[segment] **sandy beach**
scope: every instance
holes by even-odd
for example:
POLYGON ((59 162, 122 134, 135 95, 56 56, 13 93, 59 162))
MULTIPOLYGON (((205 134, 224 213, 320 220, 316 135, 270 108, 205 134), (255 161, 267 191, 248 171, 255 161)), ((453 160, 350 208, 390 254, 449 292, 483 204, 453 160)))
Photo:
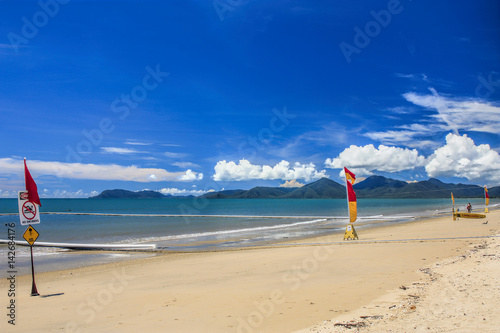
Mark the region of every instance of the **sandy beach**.
POLYGON ((499 234, 500 210, 489 212, 486 219, 462 219, 454 221, 448 216, 358 231, 360 241, 342 241, 343 235, 339 234, 271 246, 227 251, 192 253, 171 253, 154 257, 96 266, 37 274, 36 281, 40 297, 30 297, 31 276, 17 276, 15 282, 15 297, 7 297, 10 282, 7 278, 1 281, 3 317, 0 326, 2 332, 292 332, 317 332, 352 331, 348 326, 367 331, 494 332, 500 322, 497 306, 500 302, 499 275, 500 241, 495 236, 499 234), (13 299, 15 306, 15 325, 9 324, 9 304, 13 299))

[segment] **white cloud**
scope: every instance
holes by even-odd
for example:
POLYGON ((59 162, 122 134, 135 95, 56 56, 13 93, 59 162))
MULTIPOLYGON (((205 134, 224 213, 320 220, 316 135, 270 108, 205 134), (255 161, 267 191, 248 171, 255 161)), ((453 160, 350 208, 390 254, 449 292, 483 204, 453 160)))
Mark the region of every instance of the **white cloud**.
POLYGON ((482 102, 477 100, 467 99, 453 99, 440 96, 435 90, 431 88, 432 95, 419 95, 412 92, 402 95, 406 100, 416 105, 439 112, 437 114, 430 116, 447 125, 447 130, 451 130, 456 133, 460 130, 483 132, 498 134, 500 131, 500 107, 493 105, 488 102, 482 102))
MULTIPOLYGON (((183 172, 169 172, 165 169, 153 168, 142 168, 134 165, 130 166, 122 166, 114 164, 99 165, 95 164, 70 163, 38 161, 36 160, 29 160, 28 165, 30 171, 34 177, 48 175, 55 176, 61 178, 77 179, 100 180, 112 180, 142 182, 163 181, 175 181, 182 177, 189 178, 193 176, 200 178, 201 173, 198 176, 190 170, 183 172)), ((0 158, 0 169, 2 173, 11 173, 18 174, 23 172, 23 161, 10 158, 0 158)))
POLYGON ((473 140, 466 135, 461 136, 450 133, 446 137, 446 145, 436 150, 428 159, 429 161, 424 169, 430 177, 463 177, 469 180, 483 179, 497 183, 500 182, 500 155, 487 144, 483 144, 476 146, 473 140))
POLYGON ((477 99, 465 98, 455 98, 440 96, 435 89, 430 88, 431 94, 423 95, 411 92, 402 95, 407 101, 424 108, 433 113, 422 117, 418 123, 400 126, 395 130, 376 132, 369 132, 364 135, 370 138, 379 141, 385 144, 402 144, 412 147, 418 147, 433 146, 432 141, 427 138, 437 135, 435 133, 450 132, 457 134, 461 131, 471 131, 498 134, 500 131, 500 107, 489 102, 477 99))
POLYGON ((305 164, 295 163, 293 167, 290 167, 290 163, 284 160, 272 167, 267 165, 253 165, 247 160, 243 159, 237 164, 232 161, 228 162, 224 160, 218 162, 214 168, 215 172, 213 178, 217 181, 231 181, 252 180, 256 179, 269 180, 279 179, 283 180, 302 179, 309 181, 313 179, 318 179, 326 176, 326 170, 318 171, 313 163, 305 164))
POLYGON ((388 145, 403 145, 414 148, 420 148, 435 147, 439 144, 432 140, 422 140, 418 137, 429 135, 434 132, 427 130, 425 132, 421 132, 409 130, 403 130, 399 131, 395 130, 389 130, 391 131, 379 132, 371 132, 364 135, 369 138, 376 141, 382 142, 388 145))
POLYGON ((135 149, 124 148, 112 147, 101 147, 101 151, 104 153, 111 154, 130 154, 143 153, 143 152, 135 150, 135 149))
POLYGON ((294 179, 292 180, 286 181, 285 183, 280 185, 280 187, 289 188, 295 188, 304 186, 305 185, 301 183, 294 179))
POLYGON ((181 175, 178 179, 182 181, 187 181, 202 180, 203 178, 203 173, 199 173, 197 174, 191 170, 189 169, 184 173, 186 174, 181 175))
POLYGON ((125 143, 125 144, 129 145, 144 146, 148 146, 152 144, 150 143, 142 142, 134 140, 127 140, 125 143))
POLYGON ((341 169, 345 166, 355 173, 360 175, 371 175, 374 170, 389 172, 394 172, 411 169, 425 164, 425 157, 420 155, 416 149, 412 149, 385 146, 381 145, 377 148, 370 144, 365 146, 361 146, 352 145, 339 154, 336 158, 332 159, 328 158, 325 162, 326 168, 341 169))
MULTIPOLYGON (((335 158, 325 160, 326 168, 341 169, 346 166, 357 175, 372 175, 373 171, 396 172, 424 166, 428 177, 454 177, 465 178, 472 181, 483 180, 497 185, 500 180, 500 155, 487 144, 475 145, 474 141, 466 135, 460 136, 450 132, 446 137, 446 144, 436 149, 432 155, 424 157, 415 149, 392 147, 381 145, 376 149, 372 144, 360 147, 353 145, 346 149, 335 158)), ((339 174, 343 177, 343 169, 339 174)))

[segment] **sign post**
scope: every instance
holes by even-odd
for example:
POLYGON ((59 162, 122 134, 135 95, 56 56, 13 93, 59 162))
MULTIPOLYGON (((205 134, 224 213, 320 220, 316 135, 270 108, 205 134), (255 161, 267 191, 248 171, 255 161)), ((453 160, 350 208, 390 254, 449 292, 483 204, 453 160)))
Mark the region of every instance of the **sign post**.
POLYGON ((35 280, 34 268, 33 257, 33 245, 40 234, 30 225, 29 226, 23 235, 23 237, 30 245, 31 259, 32 281, 32 285, 31 296, 39 296, 39 294, 37 291, 35 280))
POLYGON ((36 184, 29 171, 26 162, 26 158, 24 159, 25 177, 25 181, 26 191, 20 191, 18 194, 18 202, 20 219, 21 225, 28 225, 27 229, 23 235, 24 239, 30 244, 32 276, 32 287, 31 296, 39 296, 36 286, 35 281, 33 257, 33 245, 39 235, 37 231, 32 226, 32 224, 40 224, 40 217, 39 208, 41 205, 36 184))

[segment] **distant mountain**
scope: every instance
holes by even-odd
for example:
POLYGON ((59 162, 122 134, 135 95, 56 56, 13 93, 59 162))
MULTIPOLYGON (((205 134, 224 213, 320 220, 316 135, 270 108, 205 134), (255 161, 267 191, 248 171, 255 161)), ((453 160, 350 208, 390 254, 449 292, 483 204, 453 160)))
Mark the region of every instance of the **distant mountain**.
POLYGON ((428 180, 415 183, 410 183, 406 186, 395 192, 395 194, 408 198, 443 198, 450 197, 451 193, 453 193, 454 197, 458 198, 469 197, 467 198, 484 196, 484 189, 478 185, 456 184, 444 183, 436 179, 432 178, 428 180))
POLYGON ((211 192, 202 196, 209 199, 241 199, 264 198, 277 198, 281 197, 296 189, 294 188, 270 187, 256 187, 249 190, 228 190, 217 192, 211 192))
POLYGON ((353 186, 355 190, 358 197, 370 198, 371 197, 375 198, 388 197, 394 197, 395 193, 409 184, 407 182, 391 179, 380 176, 370 176, 363 181, 359 183, 357 183, 353 186))
POLYGON ((143 191, 136 192, 120 189, 115 189, 113 190, 106 190, 96 196, 92 197, 97 199, 104 198, 163 198, 170 197, 172 196, 167 196, 159 192, 143 190, 143 191))
MULTIPOLYGON (((424 181, 409 183, 380 176, 370 176, 363 181, 355 184, 354 188, 358 198, 449 198, 452 191, 455 198, 461 198, 484 197, 484 188, 478 185, 456 184, 444 183, 437 179, 432 178, 424 181)), ((218 192, 210 192, 200 196, 209 199, 270 199, 274 198, 287 199, 313 199, 336 198, 346 198, 345 186, 327 178, 323 178, 298 188, 272 187, 255 187, 249 190, 226 190, 218 192)), ((164 195, 155 191, 142 191, 136 192, 119 189, 107 190, 92 198, 179 198, 178 196, 164 195)), ((490 198, 500 197, 500 185, 489 189, 490 198)))
POLYGON ((500 186, 495 186, 497 187, 493 187, 489 189, 488 188, 488 193, 490 197, 500 197, 500 186))
POLYGON ((224 191, 214 192, 209 192, 201 196, 206 198, 213 199, 225 199, 229 198, 233 199, 234 198, 238 198, 239 195, 247 191, 243 190, 222 190, 224 191))
MULTIPOLYGON (((455 198, 484 197, 484 191, 482 187, 477 185, 457 184, 444 183, 434 178, 424 181, 409 183, 380 176, 371 176, 353 186, 355 190, 358 198, 449 198, 452 191, 455 198)), ((345 186, 327 178, 326 177, 298 188, 262 187, 256 187, 249 190, 234 190, 208 193, 202 196, 211 199, 217 199, 221 198, 232 199, 255 198, 269 199, 270 198, 291 198, 302 199, 309 198, 313 199, 330 198, 346 198, 346 192, 345 186)), ((500 186, 489 188, 489 193, 490 197, 500 197, 500 186)))
POLYGON ((484 191, 482 187, 475 185, 444 183, 437 179, 432 178, 428 180, 418 182, 408 183, 379 176, 372 176, 354 186, 358 197, 363 198, 445 198, 450 196, 452 191, 455 198, 468 197, 479 197, 484 196, 484 191))
POLYGON ((327 178, 322 178, 317 181, 305 185, 292 191, 284 196, 282 198, 312 198, 316 199, 327 198, 342 198, 346 196, 346 191, 345 187, 336 182, 331 180, 327 178))
POLYGON ((222 198, 231 199, 260 198, 264 199, 277 198, 340 198, 345 197, 345 187, 327 178, 322 178, 322 179, 298 188, 272 187, 256 187, 249 190, 242 190, 224 191, 212 193, 208 193, 202 196, 210 199, 218 199, 222 198))

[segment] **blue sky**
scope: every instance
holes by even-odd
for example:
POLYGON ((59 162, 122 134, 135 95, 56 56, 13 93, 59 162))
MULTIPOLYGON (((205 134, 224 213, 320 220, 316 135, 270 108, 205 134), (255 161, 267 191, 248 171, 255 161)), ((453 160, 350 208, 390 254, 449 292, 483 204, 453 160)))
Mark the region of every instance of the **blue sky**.
POLYGON ((41 197, 86 197, 106 189, 157 190, 172 194, 199 194, 212 190, 304 184, 326 176, 340 183, 344 165, 361 177, 380 175, 408 181, 438 178, 444 181, 494 186, 500 185, 500 4, 496 1, 298 1, 254 1, 232 0, 198 1, 118 1, 44 0, 38 1, 2 1, 0 15, 0 197, 12 197, 24 187, 22 158, 26 157, 41 197))

